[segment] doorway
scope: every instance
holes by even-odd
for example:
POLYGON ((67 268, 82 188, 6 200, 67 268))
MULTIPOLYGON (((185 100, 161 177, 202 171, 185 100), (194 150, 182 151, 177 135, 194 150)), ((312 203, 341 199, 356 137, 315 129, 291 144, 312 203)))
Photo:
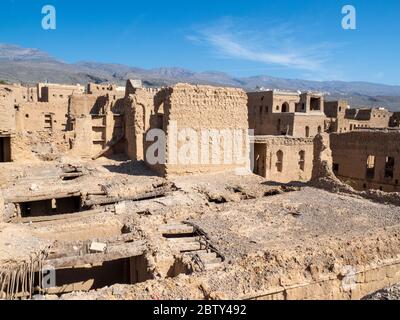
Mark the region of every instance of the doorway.
POLYGON ((0 137, 0 162, 11 162, 11 141, 10 137, 0 137))

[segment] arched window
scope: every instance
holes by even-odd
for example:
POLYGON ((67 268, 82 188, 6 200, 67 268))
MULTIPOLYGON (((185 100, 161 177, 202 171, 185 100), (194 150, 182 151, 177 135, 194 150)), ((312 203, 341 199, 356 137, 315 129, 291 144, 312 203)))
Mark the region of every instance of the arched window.
POLYGON ((282 104, 282 111, 280 111, 284 113, 289 112, 289 104, 286 102, 282 104))
POLYGON ((305 151, 303 150, 299 152, 299 164, 300 170, 304 171, 305 169, 305 151))
POLYGON ((310 136, 310 130, 309 126, 306 126, 305 129, 305 136, 308 137, 310 136))
POLYGON ((283 170, 283 152, 280 150, 279 150, 276 155, 277 157, 276 165, 277 169, 278 172, 282 172, 283 170))
POLYGON ((318 134, 321 134, 322 132, 322 127, 320 126, 318 126, 318 134))

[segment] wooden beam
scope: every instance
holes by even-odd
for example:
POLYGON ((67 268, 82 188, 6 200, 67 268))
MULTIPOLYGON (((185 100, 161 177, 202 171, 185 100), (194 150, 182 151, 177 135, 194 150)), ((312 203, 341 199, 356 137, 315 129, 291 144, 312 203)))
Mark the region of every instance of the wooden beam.
MULTIPOLYGON (((5 202, 8 203, 21 203, 32 202, 49 200, 81 196, 81 191, 79 190, 71 190, 73 191, 50 193, 44 193, 36 194, 32 193, 23 195, 18 195, 6 198, 5 197, 5 202)), ((46 191, 50 191, 52 190, 48 190, 46 191)))
MULTIPOLYGON (((101 208, 103 209, 98 209, 83 211, 78 212, 70 214, 58 214, 46 216, 32 217, 18 217, 11 219, 12 224, 13 223, 37 223, 54 221, 63 220, 67 220, 82 219, 82 218, 102 213, 106 212, 108 210, 105 208, 101 208)), ((111 208, 110 211, 112 211, 111 208)))
POLYGON ((155 198, 160 197, 165 195, 169 189, 165 188, 161 188, 161 189, 150 192, 143 193, 135 195, 122 197, 103 197, 99 199, 89 200, 84 201, 84 205, 90 207, 96 205, 103 205, 116 203, 124 201, 137 201, 155 198))
POLYGON ((177 224, 179 223, 175 224, 163 225, 159 227, 159 231, 164 235, 168 235, 187 234, 191 234, 195 232, 195 228, 193 226, 185 224, 177 224))
POLYGON ((96 264, 109 261, 113 261, 121 259, 139 256, 143 255, 146 251, 147 247, 145 241, 135 241, 135 242, 124 244, 119 245, 111 246, 107 249, 106 253, 88 254, 81 256, 75 256, 56 259, 48 260, 44 261, 45 265, 53 267, 56 269, 75 267, 90 264, 96 264))

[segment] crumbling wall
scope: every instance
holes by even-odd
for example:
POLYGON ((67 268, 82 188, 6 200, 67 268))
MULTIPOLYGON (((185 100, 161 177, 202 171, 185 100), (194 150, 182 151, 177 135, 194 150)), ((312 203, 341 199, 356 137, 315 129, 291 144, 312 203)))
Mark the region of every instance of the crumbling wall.
POLYGON ((13 135, 11 141, 11 154, 13 162, 22 162, 27 160, 34 161, 52 161, 57 159, 68 152, 70 148, 69 136, 68 133, 61 132, 41 131, 36 131, 34 132, 18 132, 13 135))
POLYGON ((73 149, 73 152, 77 151, 80 156, 82 148, 76 146, 85 145, 89 148, 83 152, 84 157, 90 154, 95 158, 106 154, 108 155, 125 149, 118 144, 124 136, 124 121, 123 117, 124 109, 124 100, 114 95, 111 95, 108 91, 102 95, 90 94, 71 95, 69 111, 71 122, 71 127, 75 132, 77 143, 73 149), (86 127, 83 129, 81 125, 82 121, 86 122, 86 127), (89 139, 89 141, 84 141, 84 139, 89 139), (91 134, 87 129, 90 128, 91 134), (88 118, 85 120, 81 119, 88 118))
POLYGON ((93 156, 92 145, 93 145, 92 140, 93 142, 92 131, 92 120, 90 115, 82 115, 74 118, 74 136, 71 142, 71 149, 70 153, 77 156, 84 157, 88 158, 93 156))
POLYGON ((11 99, 11 103, 16 104, 27 102, 37 102, 38 100, 37 87, 23 86, 19 84, 7 84, 5 85, 0 85, 0 100, 2 97, 9 96, 11 99))
POLYGON ((330 147, 332 151, 333 161, 337 170, 335 172, 338 177, 348 183, 357 190, 377 189, 388 192, 396 192, 400 191, 400 151, 399 147, 400 137, 400 132, 395 131, 391 132, 386 132, 370 130, 340 134, 331 134, 330 147), (371 171, 370 176, 367 176, 367 160, 370 156, 372 160, 370 164, 374 169, 371 171), (388 162, 389 157, 394 159, 394 164, 389 165, 388 162))
POLYGON ((146 132, 150 129, 150 118, 151 114, 154 114, 155 106, 155 96, 157 92, 156 90, 142 89, 139 88, 131 90, 133 91, 125 98, 124 103, 125 134, 127 143, 126 144, 126 153, 131 160, 145 160, 144 149, 146 132))
POLYGON ((16 113, 16 130, 20 132, 49 130, 52 131, 65 131, 67 127, 68 113, 68 102, 58 103, 48 103, 29 102, 18 105, 16 113))
POLYGON ((254 160, 255 172, 271 181, 282 183, 297 182, 295 181, 305 182, 311 180, 313 165, 313 153, 314 147, 312 138, 275 137, 271 136, 272 137, 265 137, 263 141, 256 142, 254 160), (265 147, 259 153, 257 146, 264 145, 265 147))
POLYGON ((124 88, 113 86, 107 86, 107 90, 99 90, 92 94, 84 94, 84 87, 78 85, 74 86, 53 84, 40 84, 33 88, 13 85, 0 86, 0 133, 7 136, 11 135, 13 161, 54 159, 59 157, 61 152, 67 153, 72 156, 91 156, 95 157, 116 152, 123 152, 124 120, 123 116, 124 110, 124 88))
POLYGON ((312 179, 315 180, 321 178, 321 177, 334 179, 335 177, 332 170, 332 153, 329 146, 330 137, 329 134, 320 134, 314 138, 314 155, 312 175, 312 179))
POLYGON ((3 96, 5 97, 0 97, 0 132, 10 132, 14 130, 15 130, 15 123, 16 125, 15 116, 15 112, 11 97, 7 96, 3 96))
POLYGON ((333 163, 332 152, 330 148, 330 138, 339 136, 334 134, 329 135, 323 134, 315 137, 314 142, 314 159, 312 176, 311 185, 333 192, 340 192, 372 200, 373 201, 381 203, 389 203, 400 207, 400 192, 392 192, 388 193, 380 190, 375 190, 357 191, 351 186, 343 182, 336 177, 333 171, 332 166, 333 163))

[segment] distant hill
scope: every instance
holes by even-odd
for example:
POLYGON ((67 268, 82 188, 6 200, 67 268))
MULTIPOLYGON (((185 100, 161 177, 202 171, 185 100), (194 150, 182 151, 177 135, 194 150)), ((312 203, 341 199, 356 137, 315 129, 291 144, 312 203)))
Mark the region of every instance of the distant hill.
POLYGON ((0 44, 0 80, 11 82, 33 83, 46 81, 60 83, 112 82, 123 85, 128 78, 141 78, 145 85, 153 87, 173 84, 179 82, 186 82, 196 84, 204 84, 240 87, 246 90, 254 90, 261 87, 271 89, 298 90, 304 91, 308 90, 325 92, 327 100, 346 99, 354 106, 364 106, 368 107, 379 106, 385 106, 393 110, 400 111, 400 86, 394 86, 364 82, 322 81, 313 81, 297 79, 288 79, 266 76, 267 75, 237 78, 224 73, 215 71, 195 72, 180 68, 169 68, 145 69, 118 64, 111 64, 91 62, 81 62, 68 64, 50 56, 46 53, 36 49, 24 48, 14 45, 0 44))

